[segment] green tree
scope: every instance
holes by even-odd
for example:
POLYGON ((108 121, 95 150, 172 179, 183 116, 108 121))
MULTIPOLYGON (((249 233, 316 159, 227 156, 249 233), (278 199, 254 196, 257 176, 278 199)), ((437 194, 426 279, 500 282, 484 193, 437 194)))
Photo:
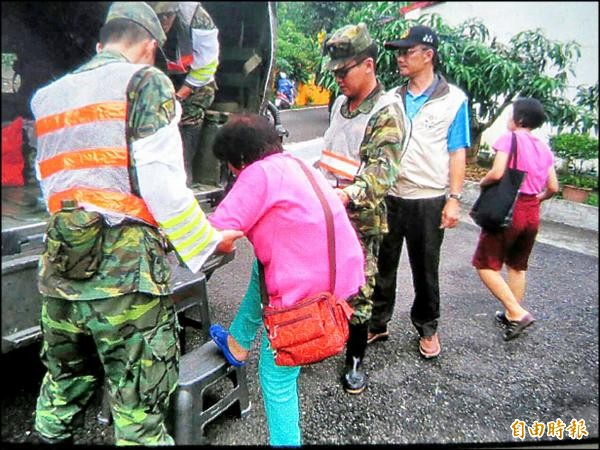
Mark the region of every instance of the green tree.
POLYGON ((277 10, 278 18, 285 20, 291 20, 296 26, 297 30, 307 36, 311 37, 315 36, 321 31, 329 32, 346 23, 348 17, 352 12, 360 9, 369 2, 361 1, 337 2, 327 1, 323 2, 307 1, 301 1, 299 2, 277 2, 277 10))
POLYGON ((277 32, 277 42, 276 65, 279 70, 289 73, 292 79, 306 83, 311 75, 317 70, 320 59, 320 47, 318 41, 318 34, 323 31, 328 32, 340 26, 351 12, 360 8, 368 2, 317 2, 306 1, 302 2, 277 2, 277 13, 279 25, 277 32))
POLYGON ((317 39, 312 39, 297 30, 295 23, 290 20, 284 20, 279 23, 277 39, 276 65, 280 71, 286 72, 291 79, 305 83, 307 82, 309 77, 316 69, 319 58, 319 50, 317 39))
MULTIPOLYGON (((498 42, 479 19, 469 19, 454 27, 446 24, 438 14, 426 14, 413 21, 399 17, 398 11, 401 5, 397 2, 373 2, 355 14, 366 22, 373 37, 379 43, 396 39, 412 26, 418 24, 425 24, 436 30, 440 39, 439 52, 439 69, 449 81, 457 85, 468 94, 471 114, 472 148, 469 156, 476 157, 483 132, 493 124, 506 108, 519 96, 535 97, 541 101, 547 112, 550 125, 566 128, 579 122, 579 129, 597 127, 597 88, 581 87, 580 102, 567 100, 568 76, 574 74, 574 66, 580 56, 580 45, 574 41, 564 42, 550 40, 539 30, 529 30, 518 33, 506 44, 498 42)), ((377 62, 378 76, 388 89, 405 81, 398 76, 395 53, 381 49, 377 62)), ((330 87, 336 84, 331 75, 322 71, 318 79, 323 86, 330 87)))

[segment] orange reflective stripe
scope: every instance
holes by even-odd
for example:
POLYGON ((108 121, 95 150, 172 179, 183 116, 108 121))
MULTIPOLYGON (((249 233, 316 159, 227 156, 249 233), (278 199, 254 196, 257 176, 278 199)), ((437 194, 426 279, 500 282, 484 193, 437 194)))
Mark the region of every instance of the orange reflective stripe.
POLYGON ((191 66, 191 65, 193 62, 193 55, 191 54, 187 54, 189 55, 184 55, 181 57, 181 61, 184 66, 191 66))
POLYGON ((193 62, 193 55, 189 54, 190 55, 184 55, 180 57, 177 61, 167 61, 167 70, 175 72, 176 71, 183 72, 187 72, 188 68, 193 62))
POLYGON ((323 155, 328 156, 332 158, 337 159, 357 167, 361 166, 360 165, 360 163, 355 160, 333 152, 327 150, 323 150, 322 153, 323 155))
POLYGON ((48 206, 50 212, 54 213, 60 210, 62 200, 71 199, 81 203, 88 203, 109 211, 117 212, 132 217, 138 218, 151 225, 158 227, 157 223, 148 209, 146 204, 143 199, 134 195, 101 189, 75 188, 70 189, 53 194, 49 197, 48 206))
POLYGON ((63 128, 97 121, 110 120, 125 120, 126 116, 126 102, 116 101, 114 102, 106 102, 94 104, 41 118, 36 121, 36 132, 38 137, 48 133, 56 131, 63 128))
POLYGON ((39 163, 41 178, 44 179, 62 170, 69 170, 98 168, 106 166, 121 167, 128 168, 128 153, 126 148, 122 147, 116 147, 112 148, 101 148, 91 149, 59 154, 51 158, 45 159, 39 163))
POLYGON ((319 167, 325 170, 341 177, 345 178, 349 180, 353 180, 355 176, 355 175, 342 171, 322 162, 319 162, 319 167))

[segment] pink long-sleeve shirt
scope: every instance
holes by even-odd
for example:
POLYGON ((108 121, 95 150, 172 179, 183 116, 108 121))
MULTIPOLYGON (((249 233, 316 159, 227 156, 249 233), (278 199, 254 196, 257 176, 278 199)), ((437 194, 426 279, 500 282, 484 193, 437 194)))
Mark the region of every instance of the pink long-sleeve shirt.
MULTIPOLYGON (((326 223, 322 206, 306 175, 289 154, 273 154, 244 168, 229 193, 221 202, 209 220, 218 229, 241 229, 253 245, 257 258, 264 264, 266 284, 270 299, 270 304, 276 307, 291 305, 306 297, 329 289, 329 271, 326 223)), ((356 293, 365 281, 364 270, 364 256, 356 233, 349 220, 343 204, 321 174, 310 167, 332 210, 335 231, 336 253, 336 283, 334 292, 337 298, 346 299, 356 293)))

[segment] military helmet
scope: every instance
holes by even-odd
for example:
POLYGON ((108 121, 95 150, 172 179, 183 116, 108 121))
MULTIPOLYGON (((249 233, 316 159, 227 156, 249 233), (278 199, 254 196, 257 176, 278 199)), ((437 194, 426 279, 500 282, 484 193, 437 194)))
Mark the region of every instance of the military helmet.
POLYGON ((365 54, 368 49, 376 45, 369 33, 366 24, 362 22, 356 25, 348 25, 341 28, 336 31, 328 38, 324 41, 323 48, 323 53, 330 58, 324 67, 328 70, 337 70, 341 68, 350 61, 356 59, 365 54))
POLYGON ((109 9, 105 23, 111 20, 120 18, 127 19, 136 23, 148 31, 153 38, 157 40, 160 47, 162 47, 166 41, 166 36, 157 15, 151 7, 146 2, 113 2, 109 9))

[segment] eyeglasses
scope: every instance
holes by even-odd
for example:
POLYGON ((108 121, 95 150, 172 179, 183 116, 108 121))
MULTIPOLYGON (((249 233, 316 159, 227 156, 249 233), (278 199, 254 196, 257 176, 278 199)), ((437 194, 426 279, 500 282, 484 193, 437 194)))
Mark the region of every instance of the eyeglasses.
POLYGON ((342 79, 346 77, 349 71, 361 64, 364 60, 359 62, 358 62, 351 66, 340 69, 339 69, 332 71, 332 73, 336 78, 340 78, 342 79))
POLYGON ((426 51, 432 49, 428 47, 413 47, 411 48, 400 48, 396 50, 396 56, 399 57, 407 56, 411 56, 418 51, 426 51))

